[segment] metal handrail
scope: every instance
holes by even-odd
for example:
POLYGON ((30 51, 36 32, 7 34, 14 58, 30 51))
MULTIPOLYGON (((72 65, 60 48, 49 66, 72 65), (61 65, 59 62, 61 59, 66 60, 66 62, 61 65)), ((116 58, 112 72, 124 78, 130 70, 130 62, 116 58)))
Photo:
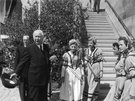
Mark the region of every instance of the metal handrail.
POLYGON ((134 40, 135 40, 134 36, 133 36, 127 27, 122 20, 113 7, 108 0, 105 0, 105 1, 109 6, 111 8, 118 20, 121 24, 125 30, 129 37, 130 37, 134 40))

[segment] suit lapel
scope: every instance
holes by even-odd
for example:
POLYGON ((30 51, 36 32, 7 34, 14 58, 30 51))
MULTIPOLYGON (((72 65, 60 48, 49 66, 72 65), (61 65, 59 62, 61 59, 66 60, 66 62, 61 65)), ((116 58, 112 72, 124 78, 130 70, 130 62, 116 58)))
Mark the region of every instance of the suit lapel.
POLYGON ((44 57, 43 51, 42 53, 41 51, 37 45, 35 43, 34 45, 34 49, 36 50, 36 54, 37 53, 44 57))
POLYGON ((49 63, 49 47, 47 45, 43 44, 43 53, 45 60, 46 58, 47 63, 49 63))

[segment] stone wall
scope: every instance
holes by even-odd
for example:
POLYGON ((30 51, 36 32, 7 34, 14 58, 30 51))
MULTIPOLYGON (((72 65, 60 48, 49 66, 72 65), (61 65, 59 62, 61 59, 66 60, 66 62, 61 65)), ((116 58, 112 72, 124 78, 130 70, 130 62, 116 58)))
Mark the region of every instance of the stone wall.
POLYGON ((135 37, 135 0, 108 0, 115 10, 120 17, 128 28, 130 32, 131 32, 134 37, 135 37))

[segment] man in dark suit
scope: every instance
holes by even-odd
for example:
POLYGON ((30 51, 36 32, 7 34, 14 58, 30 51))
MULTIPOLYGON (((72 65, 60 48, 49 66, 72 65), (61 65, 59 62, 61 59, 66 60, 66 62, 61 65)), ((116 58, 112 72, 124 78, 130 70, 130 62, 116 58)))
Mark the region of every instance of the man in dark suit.
POLYGON ((28 73, 29 63, 28 62, 23 65, 23 68, 16 68, 20 61, 23 55, 23 53, 25 49, 29 44, 29 36, 28 35, 24 35, 23 38, 23 43, 19 43, 19 45, 18 45, 16 50, 15 65, 15 71, 21 69, 22 69, 20 74, 18 74, 19 79, 20 77, 19 90, 21 101, 27 101, 28 99, 28 84, 27 80, 28 76, 27 78, 28 74, 26 73, 28 73))
MULTIPOLYGON (((43 44, 43 40, 44 36, 42 31, 40 30, 36 30, 35 32, 34 30, 33 37, 34 43, 32 44, 28 47, 26 49, 24 52, 23 56, 20 61, 18 65, 17 64, 17 68, 23 68, 23 64, 29 62, 28 77, 28 93, 29 101, 48 101, 47 98, 47 92, 49 79, 50 71, 50 61, 52 61, 56 59, 56 57, 54 56, 50 57, 49 50, 50 52, 48 45, 43 44)), ((21 72, 21 70, 16 70, 16 75, 19 75, 21 72)))

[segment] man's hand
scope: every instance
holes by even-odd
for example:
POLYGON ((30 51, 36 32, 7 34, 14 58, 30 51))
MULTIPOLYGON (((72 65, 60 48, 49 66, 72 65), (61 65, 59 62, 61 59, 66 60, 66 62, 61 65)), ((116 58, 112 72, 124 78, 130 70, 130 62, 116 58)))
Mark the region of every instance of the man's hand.
POLYGON ((51 62, 52 60, 53 62, 57 60, 58 60, 56 56, 57 55, 54 55, 49 58, 51 62))

